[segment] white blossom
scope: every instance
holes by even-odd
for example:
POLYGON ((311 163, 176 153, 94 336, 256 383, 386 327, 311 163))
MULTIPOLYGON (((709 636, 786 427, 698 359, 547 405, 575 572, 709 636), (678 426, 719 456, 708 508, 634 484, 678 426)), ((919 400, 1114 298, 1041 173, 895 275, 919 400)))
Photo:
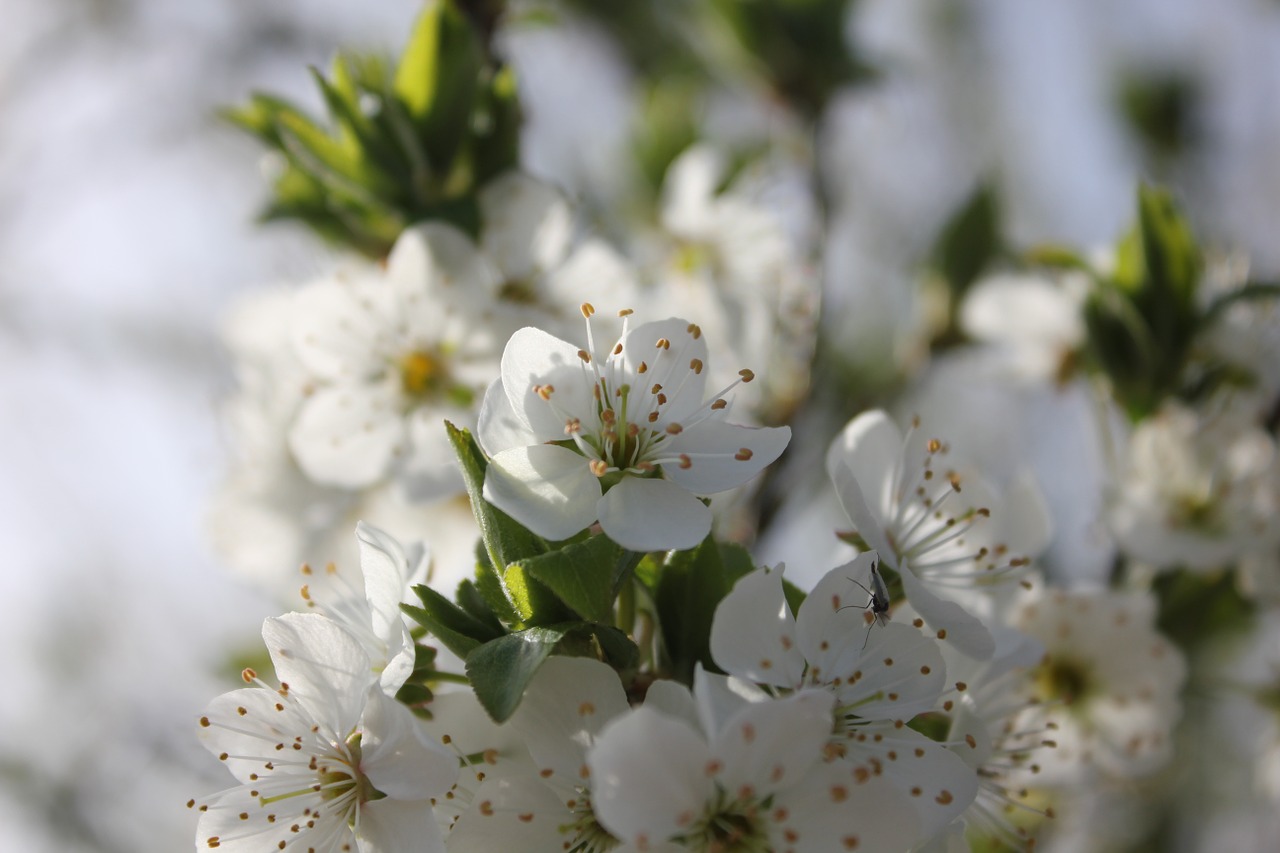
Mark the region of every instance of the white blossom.
POLYGON ((363 489, 391 477, 419 501, 441 497, 461 490, 442 421, 470 424, 482 391, 496 373, 497 341, 478 319, 497 288, 496 274, 464 234, 444 224, 425 224, 404 232, 395 245, 383 275, 352 280, 321 280, 300 290, 295 299, 292 335, 298 358, 310 375, 306 393, 289 429, 289 447, 302 470, 316 482, 348 489, 363 489))
POLYGON ((717 850, 766 851, 902 851, 916 838, 915 816, 906 800, 872 773, 858 776, 845 764, 823 762, 823 749, 829 734, 834 697, 825 691, 808 690, 778 699, 746 703, 713 731, 700 730, 682 716, 672 716, 646 704, 628 712, 606 726, 588 755, 596 815, 613 834, 643 851, 674 843, 677 849, 710 853, 717 850))
POLYGON ((1131 557, 1161 567, 1206 570, 1225 566, 1247 555, 1273 552, 1280 544, 1280 530, 1274 522, 1280 507, 1280 461, 1272 437, 1228 411, 1208 417, 1180 404, 1168 403, 1154 416, 1139 423, 1129 441, 1124 465, 1107 515, 1121 548, 1131 557))
POLYGON ((455 756, 431 743, 410 711, 387 696, 380 688, 361 644, 344 629, 320 614, 291 614, 266 620, 262 633, 281 685, 273 690, 248 669, 244 679, 254 685, 215 698, 199 722, 203 744, 224 762, 241 784, 210 797, 199 806, 198 847, 264 853, 302 844, 317 850, 358 850, 362 853, 389 853, 409 848, 441 853, 445 850, 432 810, 432 798, 447 792, 459 770, 455 756))
POLYGON ((758 570, 740 580, 716 609, 710 640, 712 657, 727 673, 755 683, 790 690, 821 687, 837 697, 826 752, 828 759, 838 759, 861 773, 882 775, 911 801, 923 836, 938 831, 970 804, 977 789, 977 780, 963 762, 939 744, 903 725, 919 713, 935 710, 947 685, 947 672, 938 643, 911 626, 892 621, 880 626, 869 609, 870 567, 878 558, 869 552, 827 574, 806 597, 794 619, 784 597, 780 570, 758 570))
POLYGON ((698 326, 675 318, 629 328, 624 311, 623 335, 609 350, 596 350, 590 319, 595 309, 584 303, 588 342, 584 349, 531 327, 518 331, 508 343, 502 357, 502 376, 485 395, 479 426, 480 441, 491 458, 484 485, 484 497, 541 536, 559 541, 598 521, 611 539, 634 551, 694 547, 710 532, 711 513, 698 498, 740 486, 780 455, 790 439, 789 427, 752 429, 725 421, 730 389, 754 375, 746 369, 734 384, 705 399, 707 345, 698 326))
POLYGON ((1139 777, 1162 766, 1173 753, 1172 731, 1181 714, 1180 692, 1186 678, 1186 663, 1181 652, 1155 630, 1156 601, 1149 593, 1125 592, 1046 590, 1037 586, 1013 612, 1013 625, 1043 644, 1046 652, 1040 664, 1026 674, 1024 689, 1038 703, 1015 718, 1022 729, 1033 730, 1052 722, 1057 729, 1052 739, 1056 746, 1041 762, 1043 782, 1077 780, 1090 769, 1121 778, 1139 777))
POLYGON ((954 469, 943 468, 940 459, 949 449, 940 439, 924 439, 916 423, 905 437, 885 412, 873 409, 850 421, 828 452, 827 467, 839 499, 861 543, 879 553, 883 561, 899 575, 905 595, 922 619, 946 640, 973 657, 988 658, 995 650, 989 629, 974 611, 984 607, 991 586, 1012 580, 1048 542, 1050 521, 1034 482, 1022 478, 1002 497, 976 477, 963 477, 954 469))

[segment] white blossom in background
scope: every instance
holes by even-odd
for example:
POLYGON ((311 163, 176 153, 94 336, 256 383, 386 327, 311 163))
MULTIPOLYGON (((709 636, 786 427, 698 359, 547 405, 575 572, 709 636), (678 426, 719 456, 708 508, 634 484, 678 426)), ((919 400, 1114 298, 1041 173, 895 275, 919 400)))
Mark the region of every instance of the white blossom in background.
POLYGON ((1146 592, 1069 591, 1036 587, 1011 614, 1012 625, 1038 641, 1046 648, 1043 660, 1026 674, 1025 691, 1039 703, 1016 717, 1019 728, 1036 731, 1051 722, 1057 727, 1052 739, 1056 745, 1040 763, 1044 784, 1071 784, 1095 771, 1118 778, 1135 778, 1154 771, 1167 762, 1173 751, 1173 729, 1181 715, 1181 693, 1188 669, 1182 653, 1155 630, 1156 600, 1146 592))
MULTIPOLYGON (((289 337, 296 291, 285 287, 247 293, 236 302, 223 323, 223 337, 235 369, 236 390, 224 405, 224 420, 231 462, 211 501, 207 523, 214 546, 228 566, 251 584, 272 591, 281 603, 296 604, 300 565, 351 567, 359 564, 360 556, 351 532, 362 519, 403 540, 425 538, 433 543, 429 582, 451 595, 462 572, 469 572, 476 531, 466 499, 449 498, 422 505, 410 504, 395 483, 381 483, 357 490, 314 482, 297 464, 287 442, 291 424, 305 398, 308 376, 289 337)), ((356 267, 341 274, 353 278, 375 274, 372 267, 356 267)))
POLYGON ((916 423, 905 437, 885 412, 875 409, 852 419, 828 451, 827 469, 857 537, 900 576, 905 596, 920 616, 943 639, 975 658, 989 658, 996 648, 984 619, 990 622, 989 602, 992 591, 1002 584, 1012 590, 1020 573, 1049 542, 1050 520, 1034 481, 1020 478, 1001 496, 976 477, 963 477, 954 469, 942 468, 947 446, 937 439, 925 439, 916 423))
POLYGON ((782 570, 760 569, 740 580, 716 608, 709 644, 715 662, 730 675, 767 687, 793 691, 813 687, 829 691, 837 700, 826 750, 827 758, 884 778, 912 803, 923 838, 940 830, 968 806, 977 791, 977 779, 967 766, 946 748, 904 725, 917 715, 937 709, 948 678, 939 644, 914 627, 896 622, 877 624, 868 608, 872 566, 879 558, 868 552, 847 565, 832 570, 809 592, 794 619, 783 595, 782 570))
POLYGON ((1273 557, 1280 544, 1280 528, 1274 523, 1280 508, 1280 462, 1273 437, 1230 411, 1207 415, 1170 401, 1154 416, 1139 423, 1133 431, 1108 511, 1108 521, 1123 551, 1130 557, 1166 569, 1208 570, 1226 566, 1252 554, 1273 557))
POLYGON ((464 233, 444 224, 425 224, 406 231, 395 244, 382 276, 315 281, 296 295, 291 333, 298 359, 309 374, 304 398, 289 429, 289 447, 302 470, 315 482, 347 489, 361 489, 389 480, 397 482, 413 500, 426 501, 462 491, 443 423, 446 419, 465 427, 473 423, 482 391, 497 373, 498 340, 480 319, 499 285, 495 273, 464 233))
POLYGON ((565 539, 597 521, 609 537, 629 550, 642 551, 694 547, 711 531, 711 512, 697 497, 725 491, 745 483, 778 457, 789 442, 790 428, 751 428, 727 422, 728 392, 754 375, 745 369, 738 380, 706 397, 708 347, 699 326, 674 318, 628 328, 629 312, 623 312, 623 335, 611 348, 597 349, 590 319, 595 309, 585 303, 581 311, 587 319, 587 343, 584 349, 529 326, 512 336, 502 356, 501 379, 486 392, 478 430, 481 445, 492 458, 486 473, 484 497, 536 533, 553 540, 565 539))
POLYGON ((740 403, 758 420, 775 423, 802 401, 807 389, 818 303, 818 278, 793 237, 771 208, 752 194, 740 175, 728 189, 718 190, 730 166, 725 152, 701 143, 686 150, 669 166, 663 187, 659 220, 663 233, 656 238, 658 258, 649 270, 651 284, 645 299, 656 299, 657 308, 699 317, 712 343, 711 374, 712 384, 724 384, 732 380, 731 364, 759 364, 759 381, 741 395, 740 403))
POLYGON ((589 236, 574 242, 572 205, 559 190, 524 173, 508 172, 487 183, 477 195, 482 223, 480 246, 497 279, 496 298, 485 313, 496 327, 493 331, 503 339, 523 326, 536 325, 558 334, 571 334, 577 327, 579 307, 584 300, 602 304, 628 305, 638 303, 637 274, 627 259, 599 238, 589 236))
POLYGON ((291 614, 266 620, 262 634, 281 684, 278 690, 271 688, 246 669, 245 680, 254 685, 215 698, 199 722, 203 744, 224 762, 241 784, 191 806, 199 810, 198 847, 259 853, 303 845, 316 850, 358 850, 362 853, 388 853, 411 848, 442 853, 445 848, 432 810, 432 798, 446 794, 458 773, 457 757, 432 743, 409 710, 383 693, 361 644, 343 628, 320 614, 291 614))
POLYGON ((1082 274, 1061 276, 1057 281, 1044 276, 1006 273, 989 276, 974 283, 966 292, 960 308, 960 325, 969 336, 998 350, 1012 377, 1033 380, 1066 380, 1075 369, 1075 352, 1085 341, 1085 332, 1082 305, 1088 283, 1082 274))
POLYGON ((858 775, 847 764, 823 762, 824 746, 829 736, 834 696, 823 690, 808 690, 782 698, 745 702, 712 731, 705 728, 710 715, 702 713, 703 728, 681 713, 670 714, 647 703, 606 724, 587 757, 596 815, 609 832, 640 850, 711 850, 902 851, 916 840, 915 814, 904 797, 873 774, 858 775))

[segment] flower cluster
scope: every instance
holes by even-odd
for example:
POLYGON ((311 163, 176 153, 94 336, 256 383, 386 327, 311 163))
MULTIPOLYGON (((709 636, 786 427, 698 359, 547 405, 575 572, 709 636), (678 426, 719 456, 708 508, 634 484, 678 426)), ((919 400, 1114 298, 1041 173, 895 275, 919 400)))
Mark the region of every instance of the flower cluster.
MULTIPOLYGON (((869 367, 820 336, 812 249, 721 150, 703 141, 668 157, 644 214, 617 223, 520 170, 487 168, 502 118, 497 64, 479 74, 487 101, 454 116, 467 130, 444 155, 431 133, 418 139, 435 194, 408 203, 385 185, 361 198, 355 225, 372 229, 387 205, 414 224, 375 234, 386 253, 295 289, 251 297, 233 316, 229 338, 239 386, 227 409, 238 456, 217 498, 213 528, 229 562, 273 588, 294 587, 302 564, 301 612, 268 619, 262 631, 275 679, 244 670, 249 686, 218 697, 200 719, 201 738, 240 784, 198 801, 197 847, 242 850, 493 851, 760 853, 1117 847, 1120 832, 1093 817, 1121 797, 1184 796, 1169 766, 1190 725, 1182 701, 1211 656, 1205 639, 1248 630, 1280 601, 1280 482, 1273 326, 1240 309, 1274 289, 1241 281, 1208 288, 1206 263, 1170 195, 1142 187, 1136 226, 1110 254, 1053 250, 948 284, 934 328, 891 329, 895 340, 921 333, 919 365, 893 355, 869 367)), ((365 122, 337 109, 368 162, 382 162, 398 102, 373 99, 365 122)), ((1254 706, 1276 701, 1260 667, 1230 661, 1254 706)), ((439 131, 436 102, 411 87, 395 95, 424 128, 439 131)), ((455 36, 441 37, 421 64, 454 62, 455 36)), ((472 24, 440 11, 421 31, 472 24)), ((1151 822, 1127 821, 1130 831, 1155 837, 1151 822)), ((1267 755, 1280 754, 1273 724, 1267 755)))

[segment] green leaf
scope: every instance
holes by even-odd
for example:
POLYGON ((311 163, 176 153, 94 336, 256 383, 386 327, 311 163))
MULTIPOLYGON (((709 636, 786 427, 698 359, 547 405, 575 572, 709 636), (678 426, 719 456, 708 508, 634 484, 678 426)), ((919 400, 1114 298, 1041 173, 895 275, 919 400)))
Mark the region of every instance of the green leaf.
POLYGON ((464 579, 459 583, 455 596, 456 603, 465 611, 476 619, 492 627, 497 631, 502 632, 501 623, 488 601, 478 588, 476 583, 469 579, 464 579))
POLYGON ((958 304, 969 287, 988 266, 1000 250, 999 227, 999 210, 996 196, 990 186, 982 184, 954 214, 944 229, 935 248, 935 263, 950 285, 953 304, 958 304))
POLYGON ((614 596, 612 572, 623 556, 623 549, 604 536, 598 535, 545 554, 519 561, 515 565, 551 590, 565 604, 587 621, 607 623, 611 621, 614 596))
POLYGON ((296 166, 313 174, 331 188, 363 204, 377 205, 379 196, 393 192, 394 188, 387 178, 368 166, 355 139, 345 141, 332 137, 304 116, 293 112, 278 116, 278 129, 285 153, 296 166))
POLYGON ((401 605, 403 611, 424 627, 453 653, 464 658, 478 646, 501 635, 501 631, 475 618, 439 593, 425 585, 415 585, 414 590, 423 604, 422 608, 408 604, 401 605))
POLYGON ((475 121, 476 131, 474 145, 474 180, 477 185, 482 185, 491 179, 519 166, 519 135, 523 117, 518 97, 518 88, 514 72, 509 66, 498 71, 481 93, 480 106, 475 121))
POLYGON ((719 601, 728 593, 730 586, 716 542, 709 536, 696 549, 668 553, 658 578, 655 599, 659 622, 674 676, 683 683, 691 685, 695 664, 702 663, 705 668, 719 671, 711 657, 709 649, 709 637, 712 618, 719 601))
POLYGON ((413 121, 434 168, 443 171, 452 160, 462 139, 466 133, 484 58, 476 33, 452 0, 438 0, 424 10, 400 59, 393 82, 394 93, 413 121))
POLYGON ((640 655, 638 647, 621 629, 606 625, 592 625, 591 630, 608 664, 621 673, 636 670, 639 664, 640 655))
POLYGON ((1247 302, 1272 299, 1280 299, 1280 283, 1249 282, 1241 287, 1223 294, 1212 301, 1201 317, 1201 328, 1207 328, 1217 321, 1225 311, 1238 302, 1247 302))
POLYGON ((719 552, 725 575, 726 581, 730 587, 739 580, 756 569, 753 559, 746 548, 736 543, 723 542, 718 544, 719 552))
MULTIPOLYGON (((507 602, 519 614, 520 622, 539 624, 562 620, 567 616, 555 596, 541 584, 531 578, 520 564, 521 560, 549 552, 548 544, 483 498, 483 481, 488 462, 471 433, 446 423, 448 434, 462 469, 464 481, 481 534, 492 574, 499 582, 507 602)), ((486 587, 481 581, 480 591, 488 595, 486 587)))
POLYGON ((1147 275, 1155 289, 1166 298, 1171 297, 1181 303, 1178 307, 1188 306, 1194 296, 1199 279, 1201 263, 1199 250, 1189 224, 1178 209, 1168 191, 1144 185, 1138 189, 1139 217, 1147 275))
POLYGON ((466 670, 473 689, 481 704, 497 723, 505 722, 516 710, 525 690, 541 665, 570 630, 562 626, 531 628, 497 638, 474 649, 466 658, 466 670))

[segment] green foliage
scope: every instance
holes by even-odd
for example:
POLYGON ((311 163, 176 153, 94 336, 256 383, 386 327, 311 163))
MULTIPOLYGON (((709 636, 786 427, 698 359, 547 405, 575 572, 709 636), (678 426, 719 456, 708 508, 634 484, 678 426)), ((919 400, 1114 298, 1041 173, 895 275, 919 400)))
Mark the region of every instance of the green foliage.
POLYGON ((1189 651, 1206 638, 1218 638, 1247 631, 1252 624, 1256 606, 1240 594, 1234 572, 1222 571, 1208 574, 1184 571, 1161 573, 1153 582, 1153 590, 1159 602, 1157 628, 1185 651, 1189 651))
POLYGON ((690 550, 669 552, 662 563, 653 592, 659 622, 673 677, 686 684, 691 684, 696 663, 701 663, 705 668, 719 671, 710 655, 709 638, 712 619, 717 605, 732 586, 718 544, 710 536, 697 547, 690 550))
POLYGON ((425 585, 416 585, 414 591, 422 602, 422 607, 406 604, 401 605, 402 610, 457 656, 464 658, 480 645, 500 636, 505 632, 490 623, 477 618, 438 592, 425 585))
POLYGON ((479 701, 496 722, 504 722, 515 712, 527 687, 542 664, 554 652, 600 659, 623 672, 634 670, 638 660, 638 649, 622 632, 612 627, 580 622, 569 622, 556 625, 530 628, 497 638, 474 649, 466 658, 467 677, 479 701))
POLYGON ((317 121, 286 101, 270 95, 254 94, 247 104, 225 110, 224 116, 282 155, 284 163, 263 219, 300 221, 330 241, 345 244, 373 258, 384 258, 401 232, 412 223, 429 219, 444 220, 474 234, 480 228, 474 193, 486 180, 517 165, 520 113, 513 73, 488 60, 480 37, 454 0, 431 2, 418 20, 409 42, 394 69, 381 59, 339 54, 328 77, 312 69, 328 113, 328 122, 317 121))
POLYGON ((1167 192, 1143 185, 1138 192, 1138 225, 1119 243, 1114 272, 1098 281, 1084 308, 1089 350, 1094 363, 1109 377, 1117 399, 1135 420, 1152 412, 1164 398, 1180 390, 1195 335, 1202 323, 1195 299, 1202 269, 1201 257, 1189 225, 1167 192))
POLYGON ((953 305, 958 305, 971 284, 982 274, 1002 250, 1000 239, 1000 213, 997 199, 992 187, 984 184, 978 187, 973 193, 955 212, 944 228, 934 248, 934 265, 947 280, 951 293, 953 305))

